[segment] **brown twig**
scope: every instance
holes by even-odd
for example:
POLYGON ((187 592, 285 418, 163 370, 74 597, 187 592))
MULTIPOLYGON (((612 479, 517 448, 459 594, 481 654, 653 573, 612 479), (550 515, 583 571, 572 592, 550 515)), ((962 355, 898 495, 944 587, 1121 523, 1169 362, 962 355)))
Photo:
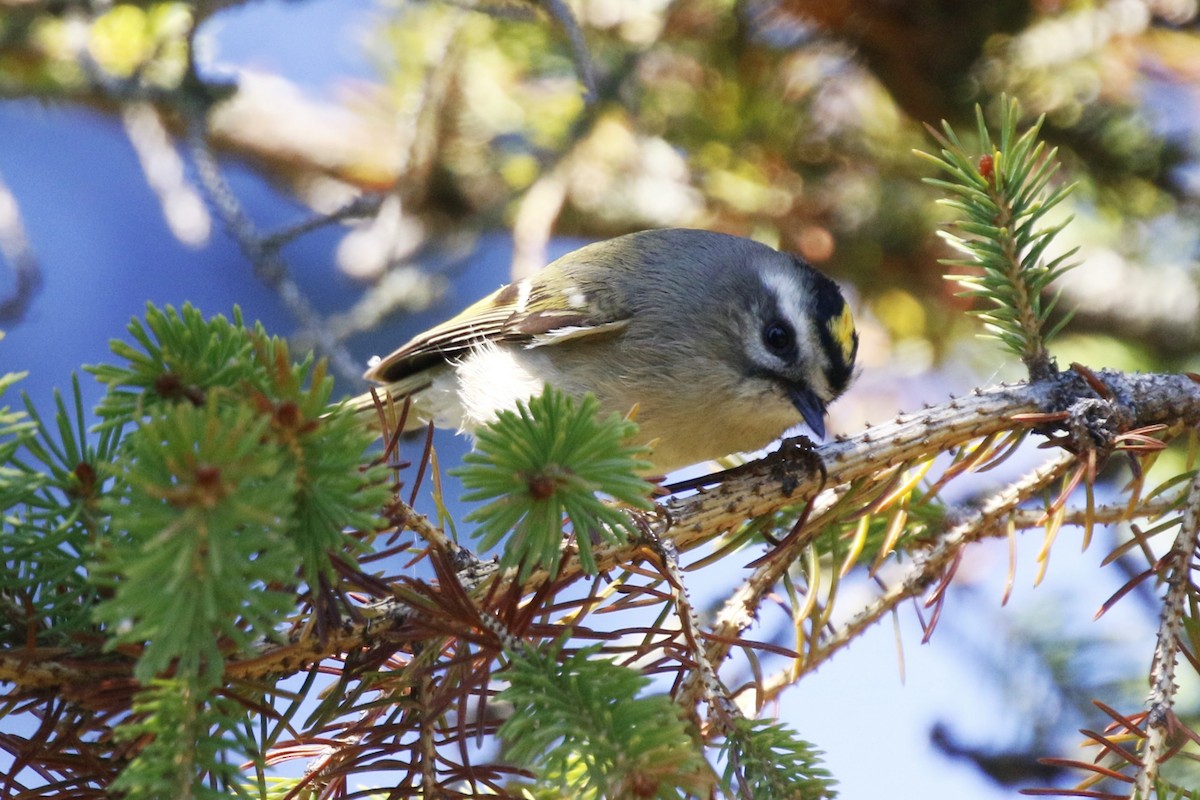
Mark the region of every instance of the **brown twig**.
POLYGON ((1188 609, 1188 598, 1194 596, 1195 588, 1190 577, 1200 544, 1200 473, 1191 482, 1179 531, 1169 553, 1163 560, 1163 575, 1168 588, 1163 601, 1151 675, 1151 685, 1146 718, 1146 738, 1136 782, 1136 794, 1145 799, 1152 796, 1161 764, 1169 747, 1168 740, 1173 724, 1173 707, 1178 686, 1175 681, 1175 670, 1188 609))
MULTIPOLYGON (((1038 494, 1064 474, 1074 461, 1074 456, 1063 452, 1001 493, 996 495, 982 508, 968 519, 952 528, 933 549, 923 555, 905 577, 841 627, 837 633, 806 654, 806 658, 793 677, 798 678, 814 669, 905 600, 918 596, 933 585, 966 545, 989 536, 1005 535, 1005 529, 997 523, 1021 504, 1038 494)), ((937 587, 942 592, 947 583, 944 579, 937 587)))

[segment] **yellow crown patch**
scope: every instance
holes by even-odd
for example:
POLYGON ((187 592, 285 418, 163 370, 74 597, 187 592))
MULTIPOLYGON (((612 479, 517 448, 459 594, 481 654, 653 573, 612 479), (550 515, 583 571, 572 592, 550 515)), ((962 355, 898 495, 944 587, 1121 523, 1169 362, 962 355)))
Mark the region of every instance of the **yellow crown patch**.
POLYGON ((840 349, 845 362, 850 362, 854 356, 857 343, 857 337, 852 315, 848 305, 844 305, 842 312, 838 317, 831 319, 828 323, 829 330, 840 349))

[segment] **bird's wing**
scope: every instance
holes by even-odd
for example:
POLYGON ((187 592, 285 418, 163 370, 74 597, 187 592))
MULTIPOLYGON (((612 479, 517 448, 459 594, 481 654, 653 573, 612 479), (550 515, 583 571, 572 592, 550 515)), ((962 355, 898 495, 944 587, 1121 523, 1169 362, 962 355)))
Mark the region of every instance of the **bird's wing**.
POLYGON ((552 293, 537 275, 504 287, 470 306, 456 316, 418 335, 371 367, 364 376, 369 380, 385 383, 392 383, 414 375, 432 366, 449 361, 486 342, 523 344, 530 347, 545 346, 592 335, 613 333, 625 327, 629 319, 623 310, 605 309, 593 299, 585 288, 570 283, 552 293))

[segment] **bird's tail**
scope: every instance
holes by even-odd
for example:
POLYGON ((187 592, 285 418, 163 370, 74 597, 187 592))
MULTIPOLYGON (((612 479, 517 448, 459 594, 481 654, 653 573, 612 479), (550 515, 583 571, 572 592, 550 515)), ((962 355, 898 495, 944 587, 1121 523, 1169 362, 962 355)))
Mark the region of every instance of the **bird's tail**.
POLYGON ((424 429, 428 423, 429 417, 423 408, 420 394, 431 387, 432 381, 427 377, 418 375, 384 386, 376 387, 366 392, 344 401, 344 405, 357 414, 382 415, 393 431, 397 425, 402 425, 402 433, 409 433, 424 429))

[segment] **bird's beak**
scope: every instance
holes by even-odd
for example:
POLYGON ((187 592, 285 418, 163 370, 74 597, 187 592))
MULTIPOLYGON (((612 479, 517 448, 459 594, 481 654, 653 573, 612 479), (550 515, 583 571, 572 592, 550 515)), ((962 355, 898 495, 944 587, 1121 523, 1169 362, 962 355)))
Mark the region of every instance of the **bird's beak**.
POLYGON ((797 387, 789 387, 788 392, 789 398, 800 413, 808 426, 816 435, 819 439, 823 439, 825 435, 825 426, 824 422, 825 410, 825 404, 809 389, 797 387))

